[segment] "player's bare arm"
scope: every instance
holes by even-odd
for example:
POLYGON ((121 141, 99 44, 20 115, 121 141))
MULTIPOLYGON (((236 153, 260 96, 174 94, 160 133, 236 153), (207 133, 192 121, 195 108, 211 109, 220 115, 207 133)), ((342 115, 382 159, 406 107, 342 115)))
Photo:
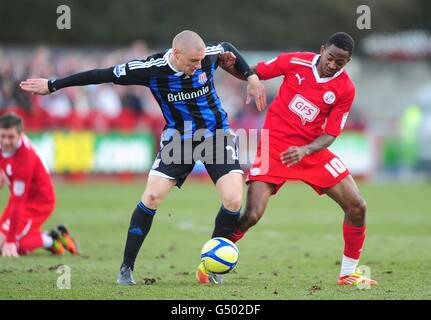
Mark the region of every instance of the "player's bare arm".
POLYGON ((233 54, 233 56, 231 55, 225 57, 220 61, 219 59, 219 65, 226 71, 231 74, 235 77, 241 80, 245 80, 248 82, 247 89, 247 95, 246 104, 250 103, 253 98, 256 104, 257 109, 260 111, 264 110, 267 104, 266 101, 266 91, 264 85, 260 81, 256 74, 254 69, 250 68, 245 60, 237 49, 232 45, 230 43, 224 42, 223 45, 226 54, 228 52, 233 54))
POLYGON ((2 189, 6 183, 4 174, 2 170, 0 170, 0 189, 2 189))
POLYGON ((280 158, 283 164, 285 164, 290 167, 301 161, 303 157, 324 149, 330 146, 336 139, 336 137, 325 133, 314 140, 314 141, 307 145, 301 146, 291 146, 286 150, 280 154, 280 158))
POLYGON ((258 77, 255 73, 255 66, 250 68, 250 69, 253 74, 247 78, 233 66, 225 66, 220 66, 226 71, 235 77, 241 80, 248 80, 247 93, 247 98, 246 103, 249 104, 252 98, 255 98, 257 108, 259 111, 263 111, 267 105, 266 100, 266 91, 264 85, 260 81, 258 77))
POLYGON ((266 100, 266 91, 264 85, 260 81, 257 75, 255 74, 256 66, 250 68, 252 75, 247 78, 244 74, 237 70, 231 60, 229 63, 220 63, 220 66, 226 71, 235 77, 241 80, 247 80, 248 82, 247 92, 248 92, 246 103, 249 104, 252 97, 260 97, 256 102, 257 109, 260 111, 263 111, 267 105, 266 100))
POLYGON ((256 74, 253 74, 247 78, 248 83, 247 88, 247 97, 246 104, 250 103, 253 97, 256 103, 256 106, 259 111, 263 111, 266 107, 267 104, 266 99, 266 91, 264 86, 261 82, 256 74))
POLYGON ((0 252, 2 251, 4 242, 5 241, 5 237, 1 232, 0 235, 0 252))

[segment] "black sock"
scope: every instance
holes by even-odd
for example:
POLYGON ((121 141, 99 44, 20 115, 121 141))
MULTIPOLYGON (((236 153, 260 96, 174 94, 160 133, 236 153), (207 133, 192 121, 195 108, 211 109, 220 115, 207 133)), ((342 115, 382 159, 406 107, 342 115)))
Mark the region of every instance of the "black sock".
POLYGON ((151 209, 146 207, 142 202, 139 202, 131 217, 130 226, 128 232, 127 239, 124 252, 124 257, 123 264, 129 267, 133 270, 135 261, 142 244, 151 227, 152 223, 156 210, 151 209))
POLYGON ((232 234, 236 226, 240 216, 240 210, 236 211, 232 211, 225 209, 223 205, 222 205, 215 220, 215 227, 211 238, 218 237, 224 237, 226 238, 232 234))

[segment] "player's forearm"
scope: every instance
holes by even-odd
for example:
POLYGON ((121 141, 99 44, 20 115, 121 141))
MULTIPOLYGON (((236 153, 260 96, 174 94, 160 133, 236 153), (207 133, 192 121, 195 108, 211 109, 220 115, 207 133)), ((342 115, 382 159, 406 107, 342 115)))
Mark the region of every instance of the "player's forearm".
POLYGON ((2 232, 1 234, 0 232, 0 251, 2 251, 3 246, 5 242, 5 237, 2 232))
POLYGON ((48 81, 48 86, 50 93, 55 91, 66 87, 77 86, 81 86, 93 84, 97 84, 113 82, 115 78, 112 67, 104 69, 95 69, 75 74, 64 78, 51 80, 48 81))
MULTIPOLYGON (((248 80, 245 75, 238 71, 235 67, 236 66, 231 66, 230 68, 226 68, 223 70, 225 70, 235 77, 240 80, 244 80, 244 81, 248 80)), ((254 67, 250 67, 250 69, 252 72, 250 76, 255 74, 255 70, 256 66, 252 66, 254 67)))
POLYGON ((11 209, 9 229, 9 231, 6 237, 6 241, 4 242, 11 243, 15 243, 16 241, 16 236, 18 232, 21 210, 22 205, 19 203, 13 203, 11 209))
POLYGON ((5 179, 3 175, 3 173, 0 169, 0 189, 2 189, 4 187, 5 183, 5 179))
POLYGON ((312 142, 304 147, 306 156, 307 155, 309 155, 318 151, 325 149, 331 145, 336 139, 336 137, 325 133, 317 138, 312 142))
POLYGON ((246 80, 245 76, 241 73, 233 66, 232 66, 228 68, 222 68, 236 78, 240 80, 246 80))
MULTIPOLYGON (((238 50, 231 44, 227 42, 223 42, 222 45, 225 50, 225 51, 229 51, 233 53, 236 57, 236 60, 234 66, 234 70, 236 71, 231 70, 236 73, 232 75, 240 79, 245 80, 251 75, 255 74, 254 70, 252 70, 244 58, 238 50)), ((232 74, 232 72, 228 71, 228 72, 232 74)))

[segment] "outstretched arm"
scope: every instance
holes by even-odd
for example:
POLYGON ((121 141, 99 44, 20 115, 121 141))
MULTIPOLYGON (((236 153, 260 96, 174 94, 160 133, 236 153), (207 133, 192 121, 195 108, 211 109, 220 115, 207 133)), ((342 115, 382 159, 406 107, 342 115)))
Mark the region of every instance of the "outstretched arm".
POLYGON ((45 95, 66 87, 77 86, 81 86, 93 84, 98 84, 105 83, 114 82, 115 76, 113 72, 113 68, 100 69, 96 69, 83 72, 79 73, 60 79, 50 80, 41 78, 33 79, 28 79, 20 83, 20 87, 25 91, 30 92, 34 94, 45 95))
POLYGON ((66 87, 77 86, 83 86, 93 84, 112 83, 124 85, 141 84, 146 86, 146 75, 144 69, 134 70, 130 70, 128 64, 121 64, 113 67, 102 69, 95 69, 78 73, 59 79, 50 80, 42 78, 30 79, 21 82, 20 86, 22 90, 29 92, 33 94, 45 95, 66 87))

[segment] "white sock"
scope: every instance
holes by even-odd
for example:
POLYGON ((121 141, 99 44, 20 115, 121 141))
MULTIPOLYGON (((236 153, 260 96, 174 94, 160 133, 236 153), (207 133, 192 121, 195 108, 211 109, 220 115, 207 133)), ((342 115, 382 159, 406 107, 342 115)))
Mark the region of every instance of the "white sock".
POLYGON ((343 255, 341 266, 340 275, 340 277, 350 274, 355 273, 356 271, 357 266, 359 262, 359 260, 357 260, 347 257, 343 255))
POLYGON ((48 248, 52 247, 53 243, 53 239, 52 237, 47 234, 49 233, 42 233, 42 239, 44 248, 48 248))

